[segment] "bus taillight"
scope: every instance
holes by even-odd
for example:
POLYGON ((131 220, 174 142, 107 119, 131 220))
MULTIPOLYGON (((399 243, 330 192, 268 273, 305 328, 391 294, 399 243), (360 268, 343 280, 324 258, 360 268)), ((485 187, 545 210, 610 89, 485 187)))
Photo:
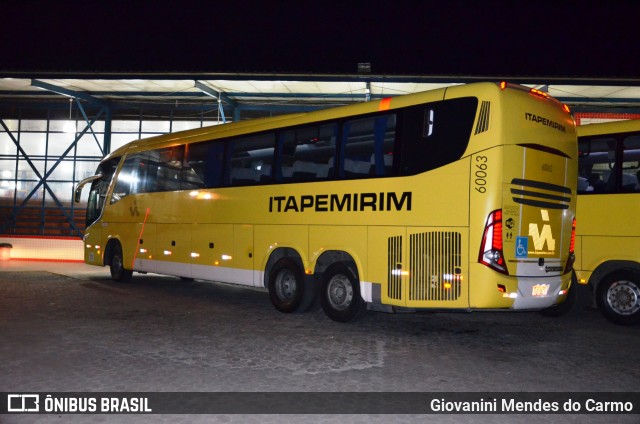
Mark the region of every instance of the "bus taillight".
POLYGON ((538 89, 532 88, 530 89, 530 93, 534 95, 539 97, 548 98, 550 97, 548 93, 538 89))
POLYGON ((565 104, 560 102, 549 94, 548 92, 540 90, 541 89, 530 88, 529 93, 535 96, 542 98, 548 99, 553 101, 560 105, 563 111, 567 113, 570 113, 570 109, 568 105, 565 104))
POLYGON ((575 248, 576 228, 576 220, 574 217, 572 224, 572 229, 570 241, 570 253, 574 253, 575 252, 575 248))
POLYGON ((485 227, 479 257, 479 262, 501 273, 508 274, 508 272, 503 252, 502 225, 502 210, 498 209, 489 214, 485 227))

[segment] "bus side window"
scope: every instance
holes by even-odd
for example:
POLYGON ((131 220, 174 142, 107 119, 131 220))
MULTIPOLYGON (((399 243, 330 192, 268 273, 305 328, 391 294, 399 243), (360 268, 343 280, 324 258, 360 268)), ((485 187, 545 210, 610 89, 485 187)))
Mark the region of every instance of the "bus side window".
POLYGON ((278 181, 287 182, 294 182, 323 180, 333 177, 333 159, 336 152, 337 124, 316 125, 284 131, 278 135, 278 157, 276 169, 276 177, 278 181))
POLYGON ((365 178, 371 176, 382 176, 393 175, 393 162, 396 134, 396 115, 383 115, 369 118, 347 121, 343 127, 342 164, 340 176, 344 178, 365 178))
POLYGON ((180 190, 193 190, 198 189, 205 188, 205 184, 203 180, 199 175, 193 168, 188 160, 189 152, 191 145, 187 144, 184 148, 185 148, 184 155, 184 159, 181 165, 182 168, 181 173, 181 181, 180 190))
POLYGON ((615 135, 579 140, 579 166, 578 189, 580 193, 611 193, 640 191, 640 135, 631 135, 625 136, 620 134, 615 135), (587 182, 586 190, 581 183, 585 178, 587 182))
POLYGON ((241 185, 251 185, 272 182, 272 177, 271 173, 275 150, 275 135, 272 133, 267 133, 254 136, 242 137, 231 140, 229 145, 231 153, 229 160, 230 180, 230 185, 234 186, 241 185))
POLYGON ((578 143, 578 157, 579 159, 577 193, 586 193, 594 191, 594 185, 598 179, 598 176, 591 173, 591 166, 588 162, 588 158, 590 154, 590 142, 579 138, 578 143))
POLYGON ((579 145, 580 152, 589 152, 579 157, 579 176, 587 179, 588 185, 584 192, 605 193, 612 193, 617 190, 616 161, 617 140, 612 137, 606 137, 586 140, 579 145))
POLYGON ((154 175, 150 173, 148 177, 148 183, 149 191, 173 191, 181 189, 182 181, 182 171, 184 146, 175 146, 151 151, 151 161, 156 168, 158 172, 154 175))
POLYGON ((623 163, 622 192, 636 192, 640 191, 640 135, 632 135, 624 138, 623 143, 623 163))
POLYGON ((460 159, 466 150, 472 131, 479 99, 473 97, 461 98, 441 101, 409 108, 402 112, 401 175, 413 175, 431 170, 450 163, 460 159))
POLYGON ((198 179, 202 181, 205 188, 214 188, 223 186, 225 142, 221 141, 205 141, 207 142, 197 143, 189 145, 186 154, 186 163, 189 169, 188 173, 192 172, 196 174, 198 179))

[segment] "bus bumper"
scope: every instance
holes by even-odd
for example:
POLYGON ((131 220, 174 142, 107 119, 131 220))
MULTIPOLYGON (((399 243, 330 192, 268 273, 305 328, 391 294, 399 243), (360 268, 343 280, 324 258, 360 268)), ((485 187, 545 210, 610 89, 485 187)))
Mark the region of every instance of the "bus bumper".
POLYGON ((540 310, 555 305, 567 293, 571 279, 571 272, 562 276, 542 278, 528 278, 518 277, 517 293, 505 293, 504 295, 515 299, 511 309, 522 310, 540 310))

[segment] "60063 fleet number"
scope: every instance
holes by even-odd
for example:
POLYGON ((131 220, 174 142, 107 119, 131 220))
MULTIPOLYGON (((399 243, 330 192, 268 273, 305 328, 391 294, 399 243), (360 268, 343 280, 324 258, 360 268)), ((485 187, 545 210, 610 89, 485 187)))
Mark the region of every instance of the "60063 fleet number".
POLYGON ((488 158, 484 156, 476 156, 475 159, 474 176, 475 174, 475 190, 481 193, 485 193, 487 190, 486 186, 487 182, 486 177, 487 179, 488 158))

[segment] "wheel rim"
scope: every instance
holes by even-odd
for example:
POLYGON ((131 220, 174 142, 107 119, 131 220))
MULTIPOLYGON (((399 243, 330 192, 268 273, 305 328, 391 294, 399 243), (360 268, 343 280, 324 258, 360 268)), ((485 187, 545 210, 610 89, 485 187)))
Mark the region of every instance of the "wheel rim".
POLYGON ((624 281, 618 281, 612 284, 607 293, 607 297, 606 299, 609 307, 617 313, 623 315, 632 315, 640 310, 640 289, 634 282, 622 280, 624 281))
POLYGON ((345 310, 351 305, 353 298, 353 288, 351 282, 347 276, 343 275, 335 275, 329 282, 327 289, 328 301, 335 310, 345 310))
POLYGON ((276 293, 279 299, 284 300, 289 300, 293 298, 296 292, 297 288, 297 283, 296 279, 294 275, 291 271, 287 270, 281 270, 278 274, 276 278, 275 285, 276 293))

